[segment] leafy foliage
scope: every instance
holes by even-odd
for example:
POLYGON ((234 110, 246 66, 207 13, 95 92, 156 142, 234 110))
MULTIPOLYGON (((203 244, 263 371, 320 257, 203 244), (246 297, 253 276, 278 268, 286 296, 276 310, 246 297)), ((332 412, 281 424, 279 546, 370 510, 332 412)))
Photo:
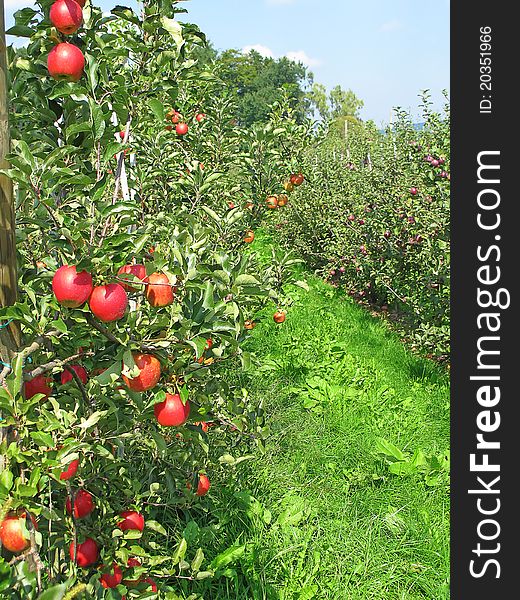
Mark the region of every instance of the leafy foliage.
POLYGON ((77 83, 50 79, 44 64, 49 50, 62 38, 47 19, 51 0, 42 0, 36 10, 26 8, 16 12, 16 25, 9 33, 28 37, 27 47, 9 49, 13 151, 7 173, 16 186, 19 303, 0 311, 0 321, 15 320, 22 330, 23 346, 1 373, 0 402, 4 468, 0 481, 1 516, 21 508, 38 518, 39 528, 30 532, 28 553, 0 561, 13 598, 152 597, 150 576, 163 598, 196 597, 197 581, 223 576, 242 551, 236 544, 211 559, 206 558, 198 535, 193 534, 193 514, 208 512, 196 494, 202 474, 216 485, 251 457, 251 448, 263 450, 268 428, 261 402, 253 402, 244 388, 226 379, 226 363, 249 367, 252 357, 242 348, 248 334, 243 324, 268 304, 283 305, 283 261, 262 268, 242 238, 264 218, 266 195, 283 192, 282 184, 303 146, 309 125, 298 125, 280 103, 266 122, 246 131, 234 122, 235 101, 221 93, 224 82, 196 58, 203 53, 205 38, 196 26, 178 22, 179 2, 146 0, 141 15, 119 5, 108 15, 89 3, 84 9, 84 27, 70 39, 85 54, 85 73, 77 83), (122 318, 102 323, 85 304, 73 309, 61 305, 50 287, 55 271, 64 264, 92 273, 94 285, 127 284, 130 305, 122 318), (69 560, 69 545, 89 537, 97 542, 104 571, 114 563, 123 569, 122 581, 112 590, 102 587, 98 561, 85 571, 69 560), (148 299, 149 280, 123 278, 118 269, 130 264, 143 264, 147 275, 163 273, 174 294, 174 302, 160 308, 148 299), (133 391, 122 379, 138 376, 137 353, 153 354, 161 363, 159 384, 144 393, 133 391), (153 411, 169 394, 176 394, 191 407, 187 424, 173 428, 159 426, 153 411), (82 488, 93 498, 94 512, 82 519, 65 514, 64 502, 82 488), (144 530, 121 530, 119 513, 133 509, 144 516, 144 530), (28 395, 24 383, 43 375, 52 391, 28 395), (187 135, 176 134, 174 117, 189 126, 187 135), (69 479, 62 476, 78 460, 78 474, 69 479), (88 374, 84 381, 72 367, 81 365, 88 374))

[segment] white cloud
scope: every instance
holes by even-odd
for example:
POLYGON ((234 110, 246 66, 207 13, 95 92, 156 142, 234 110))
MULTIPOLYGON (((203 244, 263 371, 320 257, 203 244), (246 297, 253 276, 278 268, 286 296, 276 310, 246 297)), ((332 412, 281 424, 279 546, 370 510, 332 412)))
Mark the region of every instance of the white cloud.
POLYGON ((403 26, 402 22, 397 19, 394 19, 389 21, 382 24, 379 29, 382 32, 389 32, 398 30, 402 28, 403 26))
POLYGON ((297 51, 293 51, 286 53, 286 57, 295 62, 300 62, 309 67, 317 67, 322 64, 320 60, 309 56, 307 54, 304 50, 299 50, 297 51))
MULTIPOLYGON (((296 51, 289 51, 284 56, 293 61, 298 63, 302 63, 309 68, 321 66, 322 62, 318 59, 308 56, 304 50, 300 50, 296 51)), ((252 50, 258 52, 261 56, 274 59, 278 58, 270 48, 261 44, 246 45, 242 49, 242 54, 247 54, 252 50)))
POLYGON ((262 57, 274 58, 274 52, 269 48, 260 44, 255 44, 253 45, 247 45, 242 48, 242 54, 248 54, 252 49, 259 53, 262 57))

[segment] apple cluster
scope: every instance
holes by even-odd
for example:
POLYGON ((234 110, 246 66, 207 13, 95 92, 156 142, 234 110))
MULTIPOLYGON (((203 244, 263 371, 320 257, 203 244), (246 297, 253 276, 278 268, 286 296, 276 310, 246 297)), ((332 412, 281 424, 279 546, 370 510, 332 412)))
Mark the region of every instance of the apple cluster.
MULTIPOLYGON (((184 118, 181 112, 175 109, 171 109, 166 113, 165 118, 168 123, 164 128, 168 131, 172 131, 175 124, 175 131, 179 137, 183 137, 188 133, 189 127, 184 118)), ((195 120, 200 123, 205 119, 206 115, 200 111, 195 114, 195 120)), ((203 169, 203 166, 200 167, 203 169)))
MULTIPOLYGON (((54 79, 58 80, 76 82, 81 78, 85 65, 85 59, 81 50, 75 45, 66 41, 63 41, 54 46, 48 55, 47 64, 49 73, 54 79)), ((77 32, 83 23, 83 10, 86 0, 56 0, 50 8, 49 17, 54 28, 64 36, 70 36, 77 32)))

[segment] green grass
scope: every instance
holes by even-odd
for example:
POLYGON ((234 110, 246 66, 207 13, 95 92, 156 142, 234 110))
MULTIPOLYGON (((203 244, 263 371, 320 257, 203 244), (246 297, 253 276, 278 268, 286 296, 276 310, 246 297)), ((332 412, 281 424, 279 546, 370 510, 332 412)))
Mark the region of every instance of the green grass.
POLYGON ((449 378, 434 364, 409 353, 394 334, 345 295, 308 274, 309 292, 294 288, 288 291, 293 301, 285 324, 275 325, 269 308, 251 336, 250 347, 262 361, 260 369, 235 375, 263 405, 272 431, 266 453, 241 466, 236 490, 228 486, 214 502, 220 518, 220 542, 244 544, 244 552, 228 573, 229 577, 208 584, 203 598, 382 600, 448 599, 449 555, 449 495, 447 470, 440 466, 449 446, 449 378), (390 472, 391 461, 407 464, 408 474, 400 475, 390 472), (381 438, 392 444, 384 456, 381 452, 381 438))

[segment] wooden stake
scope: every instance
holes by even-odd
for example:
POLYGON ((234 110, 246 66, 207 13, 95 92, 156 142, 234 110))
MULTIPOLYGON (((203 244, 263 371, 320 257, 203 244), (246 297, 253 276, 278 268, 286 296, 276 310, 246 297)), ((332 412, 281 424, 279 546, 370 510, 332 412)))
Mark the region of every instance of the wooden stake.
MULTIPOLYGON (((0 175, 0 307, 10 306, 17 301, 17 277, 15 227, 15 220, 13 200, 13 189, 11 180, 4 175, 0 175)), ((0 0, 0 169, 8 168, 6 157, 10 150, 10 145, 7 84, 8 80, 4 18, 4 0, 0 0)), ((7 364, 20 344, 20 332, 16 322, 7 323, 0 321, 0 359, 7 364)))

